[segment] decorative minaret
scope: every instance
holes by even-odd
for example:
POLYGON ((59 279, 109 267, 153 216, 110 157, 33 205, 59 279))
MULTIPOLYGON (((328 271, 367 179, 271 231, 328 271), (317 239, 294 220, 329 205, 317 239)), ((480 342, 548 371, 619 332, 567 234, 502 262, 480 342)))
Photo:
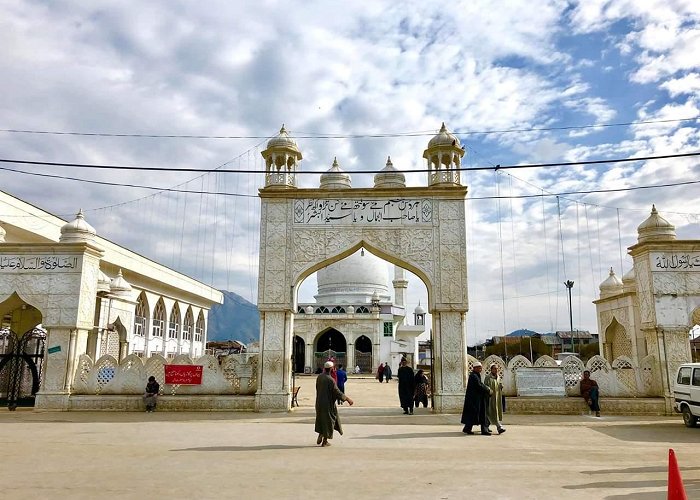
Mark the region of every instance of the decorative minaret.
POLYGON ((392 282, 394 289, 395 300, 394 301, 396 306, 402 307, 406 307, 406 297, 408 282, 405 275, 405 270, 398 266, 394 266, 394 279, 392 282))
POLYGON ((302 160, 302 155, 296 143, 288 134, 283 124, 279 134, 268 141, 266 150, 260 152, 265 160, 266 168, 265 188, 296 188, 296 171, 300 161, 302 160))
POLYGON ((465 153, 458 138, 449 132, 443 122, 441 127, 439 133, 430 140, 427 148, 424 152, 423 157, 427 160, 428 174, 428 182, 429 186, 456 186, 460 185, 460 176, 461 160, 465 153))

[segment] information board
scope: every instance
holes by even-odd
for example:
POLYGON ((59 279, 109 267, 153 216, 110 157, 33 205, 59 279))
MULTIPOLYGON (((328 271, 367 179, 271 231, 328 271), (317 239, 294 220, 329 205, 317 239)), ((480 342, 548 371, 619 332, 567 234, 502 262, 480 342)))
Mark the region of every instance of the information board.
POLYGON ((176 385, 201 385, 202 381, 203 365, 164 365, 165 384, 176 385))
POLYGON ((563 397, 566 396, 565 385, 565 381, 562 369, 557 367, 546 367, 541 368, 518 368, 516 372, 516 384, 518 396, 559 396, 563 397))

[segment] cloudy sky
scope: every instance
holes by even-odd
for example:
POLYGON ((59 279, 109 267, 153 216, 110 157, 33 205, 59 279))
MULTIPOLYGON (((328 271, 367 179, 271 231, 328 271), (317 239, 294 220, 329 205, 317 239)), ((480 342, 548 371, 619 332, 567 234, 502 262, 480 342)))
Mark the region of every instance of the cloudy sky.
MULTIPOLYGON (((462 2, 299 2, 208 2, 162 1, 140 2, 28 2, 0 0, 0 157, 4 159, 198 169, 229 168, 261 171, 264 143, 285 123, 304 153, 304 171, 326 171, 335 156, 346 171, 382 169, 389 154, 397 168, 422 168, 422 151, 443 120, 467 148, 465 167, 625 158, 699 151, 700 3, 696 0, 622 0, 550 1, 462 2), (223 136, 236 138, 141 137, 41 134, 9 130, 165 136, 223 136)), ((699 181, 699 161, 693 158, 597 165, 466 172, 470 288, 469 343, 520 327, 541 331, 568 329, 568 307, 563 280, 573 279, 573 327, 597 331, 593 301, 611 265, 620 276, 632 266, 625 249, 636 241, 636 226, 647 217, 652 203, 675 225, 680 238, 700 238, 700 203, 697 185, 602 193, 554 194, 699 181)), ((98 170, 0 163, 0 189, 68 219, 80 206, 101 235, 213 285, 256 301, 260 174, 98 170), (189 191, 152 190, 122 184, 189 191)), ((372 175, 353 175, 353 186, 371 186, 372 175)), ((409 297, 409 308, 426 297, 417 285, 409 297)), ((425 174, 409 174, 409 185, 425 185, 425 174)), ((318 175, 305 175, 301 185, 317 186, 318 175)), ((313 293, 306 285, 303 300, 313 293)))

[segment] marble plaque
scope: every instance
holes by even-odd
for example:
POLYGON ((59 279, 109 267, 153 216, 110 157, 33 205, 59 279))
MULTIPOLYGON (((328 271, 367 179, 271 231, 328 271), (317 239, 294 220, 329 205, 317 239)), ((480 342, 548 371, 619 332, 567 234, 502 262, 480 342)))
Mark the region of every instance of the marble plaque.
POLYGON ((566 396, 564 375, 562 369, 557 367, 548 367, 546 368, 518 368, 516 372, 516 384, 518 396, 559 396, 564 397, 566 396))

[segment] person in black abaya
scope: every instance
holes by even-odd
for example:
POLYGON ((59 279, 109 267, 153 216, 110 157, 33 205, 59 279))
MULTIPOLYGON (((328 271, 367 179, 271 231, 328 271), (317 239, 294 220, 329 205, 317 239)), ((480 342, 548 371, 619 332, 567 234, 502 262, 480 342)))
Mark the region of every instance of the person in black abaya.
POLYGON ((482 364, 479 362, 475 362, 472 371, 469 376, 461 420, 464 425, 463 432, 470 435, 474 434, 471 428, 475 425, 479 425, 481 429, 481 434, 489 436, 491 433, 488 428, 489 424, 486 414, 486 410, 491 393, 491 389, 482 382, 481 378, 482 364))
POLYGON ((397 373, 398 385, 398 391, 400 400, 400 404, 404 411, 404 414, 413 414, 413 399, 415 391, 415 376, 412 368, 408 366, 406 358, 402 359, 397 373))

